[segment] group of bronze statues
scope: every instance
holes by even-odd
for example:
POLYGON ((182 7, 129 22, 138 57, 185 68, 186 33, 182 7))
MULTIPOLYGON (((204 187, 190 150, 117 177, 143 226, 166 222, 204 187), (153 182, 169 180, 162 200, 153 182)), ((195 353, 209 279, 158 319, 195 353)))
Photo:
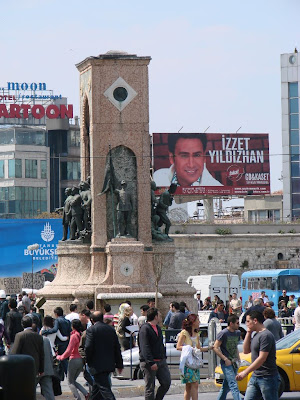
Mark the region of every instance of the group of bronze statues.
MULTIPOLYGON (((90 238, 91 234, 91 205, 92 199, 90 187, 90 177, 85 181, 81 181, 78 186, 74 186, 70 188, 65 189, 66 200, 62 209, 63 213, 63 235, 62 242, 68 239, 68 232, 70 232, 70 240, 83 239, 90 238)), ((172 204, 177 185, 173 184, 157 198, 155 194, 156 188, 155 182, 151 180, 151 227, 152 239, 156 241, 174 241, 169 236, 169 231, 171 224, 168 214, 168 209, 172 204), (160 230, 163 225, 165 225, 164 233, 160 230)), ((131 236, 131 215, 133 208, 133 197, 131 191, 127 189, 127 183, 123 179, 121 182, 121 189, 113 189, 114 194, 117 196, 117 212, 118 232, 117 237, 131 236)))
POLYGON ((84 238, 91 235, 91 202, 92 200, 90 186, 90 180, 88 177, 87 181, 81 181, 78 186, 74 186, 71 188, 66 188, 65 190, 66 198, 63 209, 63 218, 62 222, 63 226, 63 236, 62 241, 67 240, 68 235, 68 231, 70 231, 70 240, 75 240, 80 238, 84 238))

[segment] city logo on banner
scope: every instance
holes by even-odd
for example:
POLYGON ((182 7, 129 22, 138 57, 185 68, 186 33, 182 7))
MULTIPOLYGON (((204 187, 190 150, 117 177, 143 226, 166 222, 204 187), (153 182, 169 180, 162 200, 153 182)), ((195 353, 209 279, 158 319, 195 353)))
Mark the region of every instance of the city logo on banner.
POLYGON ((52 241, 55 235, 55 232, 53 231, 49 222, 48 222, 44 225, 44 229, 41 232, 41 237, 44 241, 48 242, 52 241))

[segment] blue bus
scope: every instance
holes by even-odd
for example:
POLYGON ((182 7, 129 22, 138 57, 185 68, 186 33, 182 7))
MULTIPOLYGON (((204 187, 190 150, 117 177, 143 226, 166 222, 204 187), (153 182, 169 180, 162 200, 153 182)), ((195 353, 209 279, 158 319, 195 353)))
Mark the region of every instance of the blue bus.
POLYGON ((266 270, 253 270, 243 273, 241 277, 241 289, 243 305, 250 295, 252 295, 253 299, 261 297, 261 291, 265 291, 266 295, 274 304, 273 308, 276 313, 278 312, 278 306, 279 296, 281 296, 284 289, 287 291, 287 296, 291 295, 295 295, 295 301, 300 295, 300 269, 270 269, 266 270))

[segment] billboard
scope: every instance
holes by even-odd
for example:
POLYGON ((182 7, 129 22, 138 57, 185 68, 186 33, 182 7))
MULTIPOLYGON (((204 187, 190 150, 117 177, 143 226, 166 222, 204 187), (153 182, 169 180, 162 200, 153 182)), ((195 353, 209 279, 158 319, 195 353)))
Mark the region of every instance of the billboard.
POLYGON ((269 140, 268 134, 241 134, 237 133, 231 134, 205 133, 153 133, 154 180, 160 193, 173 182, 178 185, 175 195, 200 195, 223 196, 234 195, 238 196, 270 194, 269 140))
POLYGON ((57 255, 57 246, 58 242, 62 237, 62 219, 0 219, 0 252, 1 256, 0 263, 0 278, 15 277, 22 277, 24 273, 32 273, 32 260, 34 272, 40 272, 45 276, 45 280, 53 280, 56 273, 58 260, 57 255), (38 250, 28 251, 27 246, 35 243, 39 244, 38 250))

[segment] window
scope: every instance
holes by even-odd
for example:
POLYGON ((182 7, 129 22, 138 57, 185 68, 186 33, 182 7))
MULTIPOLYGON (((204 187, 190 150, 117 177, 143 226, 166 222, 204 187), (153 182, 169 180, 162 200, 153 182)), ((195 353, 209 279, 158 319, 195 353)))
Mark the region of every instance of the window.
POLYGON ((297 162, 292 162, 291 165, 291 176, 294 177, 299 177, 300 175, 300 164, 297 162))
POLYGON ((289 95, 290 99, 292 97, 298 97, 298 82, 293 82, 288 84, 289 90, 289 95))
POLYGON ((25 177, 28 178, 37 178, 37 160, 25 160, 25 177))
POLYGON ((42 160, 40 161, 41 175, 41 179, 47 179, 47 162, 46 160, 42 160))
POLYGON ((80 145, 80 131, 78 130, 72 131, 74 130, 70 130, 69 132, 68 130, 68 146, 73 147, 79 147, 80 145))
POLYGON ((246 279, 243 279, 242 282, 242 289, 246 289, 246 279))
POLYGON ((293 178, 292 181, 292 193, 300 193, 300 178, 293 178))
POLYGON ((33 131, 29 130, 23 131, 17 130, 16 133, 16 143, 20 145, 45 145, 45 132, 43 131, 33 131))
POLYGON ((299 115, 297 114, 290 114, 290 129, 299 129, 299 115))
POLYGON ((294 98, 289 100, 289 108, 290 106, 289 112, 290 114, 295 113, 299 113, 299 111, 298 98, 294 98))
POLYGON ((0 160, 0 178, 4 178, 4 160, 0 160))
POLYGON ((299 131, 297 130, 290 130, 290 144, 293 145, 299 145, 299 131))
POLYGON ((0 133, 0 144, 4 145, 7 144, 13 144, 14 142, 14 130, 12 129, 10 130, 1 130, 0 133))
POLYGON ((28 218, 36 216, 42 212, 47 211, 47 188, 35 187, 19 187, 15 186, 17 187, 0 188, 0 210, 1 218, 28 218))
POLYGON ((61 162, 61 179, 64 180, 80 180, 80 162, 61 162))
POLYGON ((290 150, 291 154, 291 161, 298 161, 298 162, 300 161, 299 158, 299 146, 292 146, 290 147, 291 151, 290 150))
POLYGON ((20 159, 12 159, 8 161, 8 177, 11 178, 22 178, 22 160, 20 159))
POLYGON ((278 277, 278 290, 287 290, 287 292, 292 292, 292 293, 299 290, 300 284, 300 276, 296 275, 282 275, 278 277))

